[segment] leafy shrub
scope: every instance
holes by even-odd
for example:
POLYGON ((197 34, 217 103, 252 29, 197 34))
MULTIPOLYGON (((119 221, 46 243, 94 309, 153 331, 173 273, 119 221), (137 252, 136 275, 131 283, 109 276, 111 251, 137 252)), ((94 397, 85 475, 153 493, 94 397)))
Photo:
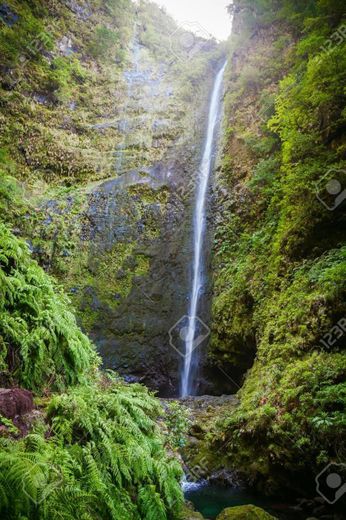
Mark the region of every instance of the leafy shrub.
POLYGON ((65 102, 69 100, 72 96, 77 83, 82 83, 86 77, 86 72, 78 60, 65 57, 60 57, 55 59, 54 59, 47 74, 47 80, 46 87, 48 91, 54 93, 59 101, 65 102))
POLYGON ((13 377, 17 383, 31 389, 41 391, 45 386, 62 389, 67 385, 76 384, 87 379, 89 373, 94 370, 98 363, 98 359, 89 340, 79 329, 67 299, 51 279, 31 258, 26 244, 15 237, 4 225, 0 224, 0 369, 13 377))
POLYGON ((166 412, 165 422, 168 428, 172 446, 175 447, 184 447, 186 443, 186 437, 190 424, 189 415, 189 411, 181 404, 177 401, 172 401, 168 406, 166 412))
POLYGON ((110 375, 92 384, 78 386, 67 393, 53 397, 48 406, 47 424, 38 424, 35 431, 20 441, 5 439, 0 440, 0 515, 10 520, 24 517, 30 519, 44 519, 57 518, 72 519, 153 520, 165 520, 178 517, 183 498, 180 486, 181 470, 176 460, 167 456, 164 447, 164 441, 155 422, 161 411, 158 401, 139 385, 125 385, 110 375))
POLYGON ((261 71, 259 67, 251 66, 253 65, 249 65, 245 67, 244 67, 241 73, 239 80, 239 84, 241 88, 252 88, 256 89, 261 83, 262 79, 261 75, 261 71))
POLYGON ((0 47, 3 63, 7 66, 11 67, 20 64, 20 58, 29 59, 40 61, 42 51, 53 49, 53 39, 51 34, 47 30, 43 19, 35 16, 26 2, 22 2, 18 7, 18 21, 11 26, 5 26, 1 23, 0 38, 0 47))
POLYGON ((268 159, 264 159, 259 162, 255 168, 253 177, 249 183, 250 187, 261 187, 270 186, 275 178, 275 174, 277 174, 279 167, 279 161, 273 156, 268 159))
POLYGON ((97 26, 93 40, 90 45, 89 51, 94 58, 110 58, 110 54, 114 51, 115 47, 119 40, 119 37, 115 31, 110 29, 105 26, 97 26))

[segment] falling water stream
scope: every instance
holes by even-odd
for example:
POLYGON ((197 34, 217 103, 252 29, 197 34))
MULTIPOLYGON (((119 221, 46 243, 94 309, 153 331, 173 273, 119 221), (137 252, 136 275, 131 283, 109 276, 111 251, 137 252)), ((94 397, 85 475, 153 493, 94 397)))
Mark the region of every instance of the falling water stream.
POLYGON ((208 185, 213 163, 213 154, 215 135, 220 114, 221 98, 221 92, 225 68, 227 63, 226 62, 217 75, 214 86, 210 106, 206 140, 204 152, 199 171, 198 184, 196 195, 196 202, 193 220, 194 246, 193 261, 193 279, 189 310, 189 317, 185 339, 185 352, 184 363, 181 382, 181 396, 185 397, 192 394, 194 385, 193 378, 194 355, 196 354, 196 349, 207 335, 200 329, 205 326, 198 317, 200 294, 204 282, 203 277, 203 247, 205 235, 206 221, 206 203, 208 191, 208 185))

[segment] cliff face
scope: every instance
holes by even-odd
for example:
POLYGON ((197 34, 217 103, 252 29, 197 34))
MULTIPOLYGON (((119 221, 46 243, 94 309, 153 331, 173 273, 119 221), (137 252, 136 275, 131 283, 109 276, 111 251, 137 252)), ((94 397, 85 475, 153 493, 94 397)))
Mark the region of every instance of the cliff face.
POLYGON ((225 416, 216 428, 212 454, 219 445, 228 452, 222 464, 243 470, 246 475, 263 483, 271 490, 287 484, 284 475, 295 474, 295 487, 302 489, 313 488, 315 476, 331 461, 343 462, 343 453, 338 440, 344 431, 345 329, 345 203, 341 194, 345 176, 345 40, 342 36, 346 10, 336 2, 249 2, 240 0, 235 3, 235 26, 227 85, 224 148, 215 186, 215 214, 213 329, 210 362, 221 369, 236 391, 241 385, 239 409, 225 416))
MULTIPOLYGON (((132 464, 139 452, 125 453, 124 479, 131 484, 122 504, 129 517, 145 513, 131 510, 133 490, 143 478, 147 484, 140 498, 171 510, 178 495, 180 472, 171 467, 172 492, 167 492, 164 506, 154 501, 167 473, 157 464, 164 455, 157 447, 154 424, 143 417, 143 410, 152 417, 162 413, 139 388, 100 376, 93 346, 77 327, 68 303, 47 274, 54 276, 71 297, 81 325, 98 346, 106 367, 117 370, 131 381, 140 380, 168 397, 176 392, 180 358, 169 344, 169 330, 186 312, 191 273, 191 206, 203 143, 210 90, 223 53, 213 42, 195 39, 186 46, 186 34, 155 4, 125 0, 30 0, 0 2, 0 127, 1 293, 0 376, 5 386, 24 385, 43 394, 80 383, 62 407, 58 397, 48 416, 68 446, 91 438, 93 456, 99 461, 98 446, 104 442, 103 420, 108 420, 109 443, 117 439, 114 428, 123 431, 123 415, 133 413, 132 398, 139 402, 138 423, 153 441, 152 447, 142 438, 147 471, 132 464), (19 237, 24 238, 44 271, 32 261, 19 237), (124 397, 124 410, 113 396, 119 386, 124 397), (84 411, 90 409, 90 420, 85 431, 84 411), (89 425, 102 425, 90 434, 89 425)), ((315 493, 315 476, 332 461, 344 465, 345 404, 346 270, 345 228, 346 144, 345 84, 346 80, 345 7, 340 1, 236 0, 233 7, 234 25, 226 84, 223 148, 216 173, 210 214, 213 284, 212 337, 206 373, 216 381, 213 390, 239 392, 237 397, 215 399, 219 406, 198 413, 202 427, 196 426, 198 441, 186 456, 208 472, 224 468, 234 470, 269 493, 288 486, 315 493)), ((24 458, 32 465, 30 442, 23 441, 13 459, 7 457, 1 485, 9 483, 14 460, 24 458)), ((87 469, 93 482, 93 461, 85 449, 80 474, 87 469)), ((99 467, 102 475, 119 463, 106 457, 99 467)), ((52 431, 41 430, 43 443, 50 444, 52 431)), ((41 463, 54 456, 54 438, 41 463)), ((117 442, 109 449, 107 438, 103 453, 118 453, 117 442)), ((91 484, 80 497, 96 496, 91 484)), ((106 479, 111 490, 118 473, 106 479)), ((107 490, 101 516, 109 507, 107 490)), ((52 512, 60 500, 57 494, 51 504, 52 512)), ((127 431, 139 433, 130 420, 127 431)), ((5 507, 16 507, 16 500, 10 499, 5 507)), ((103 485, 96 482, 97 494, 103 485)))
POLYGON ((214 43, 195 42, 196 54, 185 48, 183 31, 157 6, 148 2, 133 3, 128 0, 99 2, 52 2, 7 2, 0 45, 4 56, 1 66, 1 141, 3 159, 3 173, 15 178, 14 190, 21 189, 26 201, 20 210, 6 213, 17 233, 27 239, 35 258, 63 284, 77 309, 80 323, 98 345, 106 366, 141 379, 151 387, 160 389, 164 386, 168 395, 177 388, 178 356, 169 345, 168 330, 186 313, 190 254, 190 208, 201 152, 210 90, 220 55, 214 43), (24 224, 15 217, 18 211, 25 214, 24 224))

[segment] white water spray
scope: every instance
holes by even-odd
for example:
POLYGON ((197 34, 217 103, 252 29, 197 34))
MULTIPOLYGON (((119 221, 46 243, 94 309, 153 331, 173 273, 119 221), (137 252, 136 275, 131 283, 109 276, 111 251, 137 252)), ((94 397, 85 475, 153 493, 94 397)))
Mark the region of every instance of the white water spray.
POLYGON ((199 179, 196 196, 196 202, 193 225, 194 233, 193 279, 189 311, 189 320, 185 343, 185 354, 181 385, 181 396, 185 397, 192 394, 193 389, 192 372, 194 351, 205 337, 203 333, 198 337, 201 320, 197 316, 200 292, 203 286, 203 254, 202 250, 204 241, 206 222, 206 204, 209 180, 213 163, 213 153, 215 133, 219 119, 221 102, 221 92, 224 73, 227 64, 226 62, 216 77, 210 105, 206 142, 203 156, 199 172, 199 179))

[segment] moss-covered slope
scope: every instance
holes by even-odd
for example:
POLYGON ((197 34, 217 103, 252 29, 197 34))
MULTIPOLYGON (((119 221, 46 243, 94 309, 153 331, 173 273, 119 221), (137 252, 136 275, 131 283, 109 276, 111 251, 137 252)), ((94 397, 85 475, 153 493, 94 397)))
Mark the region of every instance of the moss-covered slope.
POLYGON ((330 461, 343 462, 345 453, 341 440, 345 432, 345 376, 346 372, 345 341, 346 208, 343 192, 345 185, 345 113, 346 47, 344 34, 345 10, 339 2, 327 1, 305 3, 280 1, 254 2, 240 0, 235 3, 235 30, 232 39, 233 52, 228 76, 223 163, 217 178, 217 215, 214 254, 214 282, 212 360, 240 385, 245 371, 254 363, 239 394, 241 401, 239 409, 223 421, 218 434, 221 443, 227 440, 229 464, 242 469, 248 476, 273 477, 271 486, 282 486, 282 471, 310 474, 303 486, 314 486, 314 474, 330 461))
POLYGON ((4 224, 0 223, 0 353, 1 379, 5 382, 16 383, 30 389, 41 390, 46 384, 48 388, 62 389, 69 385, 86 381, 98 364, 98 359, 87 337, 82 334, 77 325, 68 300, 50 278, 31 258, 26 244, 14 237, 4 224))
POLYGON ((190 203, 202 145, 210 87, 221 53, 213 41, 203 41, 196 56, 185 56, 183 33, 169 16, 154 3, 143 1, 134 3, 129 0, 22 2, 12 0, 3 5, 0 32, 1 61, 0 66, 0 151, 2 160, 0 178, 3 193, 8 191, 8 175, 17 180, 21 209, 16 212, 8 205, 6 215, 18 235, 26 238, 35 257, 44 268, 60 280, 77 309, 79 323, 98 345, 106 366, 145 380, 148 385, 172 393, 177 386, 178 356, 168 346, 168 330, 184 315, 189 273, 187 266, 190 253, 190 203), (166 367, 159 361, 166 353, 166 367))

